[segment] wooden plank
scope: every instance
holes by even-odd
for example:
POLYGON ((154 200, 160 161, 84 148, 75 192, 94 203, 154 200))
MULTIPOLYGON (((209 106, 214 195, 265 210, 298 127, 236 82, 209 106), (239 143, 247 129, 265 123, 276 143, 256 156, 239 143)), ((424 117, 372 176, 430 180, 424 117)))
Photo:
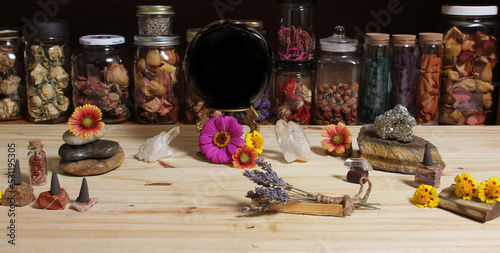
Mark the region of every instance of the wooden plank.
MULTIPOLYGON (((310 201, 291 200, 290 202, 284 205, 276 204, 272 204, 268 211, 273 212, 277 212, 293 214, 315 215, 324 216, 332 216, 343 217, 343 206, 338 204, 323 204, 310 201)), ((255 206, 256 202, 252 201, 255 206)))

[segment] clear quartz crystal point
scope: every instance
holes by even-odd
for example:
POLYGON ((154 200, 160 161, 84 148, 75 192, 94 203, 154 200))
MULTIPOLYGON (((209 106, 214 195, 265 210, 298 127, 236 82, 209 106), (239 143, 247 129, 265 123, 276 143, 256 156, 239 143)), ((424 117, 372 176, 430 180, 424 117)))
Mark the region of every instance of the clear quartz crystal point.
POLYGON ((304 161, 308 161, 311 155, 311 151, 308 139, 307 138, 300 125, 294 122, 288 122, 288 123, 283 120, 278 120, 275 126, 275 130, 278 142, 284 155, 285 160, 288 162, 292 162, 296 160, 304 161))
POLYGON ((366 159, 362 158, 348 158, 345 162, 344 164, 346 168, 350 171, 369 171, 373 170, 372 166, 370 164, 366 159))
POLYGON ((136 156, 141 160, 143 160, 146 162, 154 162, 161 159, 172 156, 173 152, 169 145, 172 140, 180 133, 180 127, 174 127, 168 132, 162 132, 156 136, 148 139, 139 149, 139 151, 136 156))

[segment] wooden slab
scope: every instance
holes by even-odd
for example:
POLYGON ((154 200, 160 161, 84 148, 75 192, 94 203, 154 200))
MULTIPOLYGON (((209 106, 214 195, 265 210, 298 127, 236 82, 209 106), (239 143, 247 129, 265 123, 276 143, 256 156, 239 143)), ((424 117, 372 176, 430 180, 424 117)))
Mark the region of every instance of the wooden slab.
POLYGON ((494 219, 500 215, 500 205, 498 201, 497 201, 492 204, 488 204, 481 201, 478 197, 473 197, 472 200, 464 200, 461 198, 457 198, 455 192, 455 184, 452 184, 451 186, 442 190, 438 195, 440 199, 438 206, 442 208, 450 211, 459 213, 480 221, 485 222, 494 219))

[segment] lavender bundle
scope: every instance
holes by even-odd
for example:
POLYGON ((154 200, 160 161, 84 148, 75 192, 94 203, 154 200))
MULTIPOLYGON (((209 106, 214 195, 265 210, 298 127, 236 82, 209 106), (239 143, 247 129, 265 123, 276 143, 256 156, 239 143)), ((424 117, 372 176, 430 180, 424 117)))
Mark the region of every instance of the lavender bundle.
POLYGON ((272 204, 281 204, 283 205, 289 203, 290 199, 299 199, 316 201, 320 203, 329 204, 343 204, 344 215, 349 215, 353 212, 355 207, 360 206, 368 208, 377 209, 374 204, 366 203, 372 186, 370 181, 368 178, 364 178, 360 181, 361 187, 358 194, 351 198, 348 194, 341 197, 331 197, 320 194, 313 194, 296 188, 291 185, 278 176, 276 172, 272 170, 271 164, 258 159, 256 163, 263 171, 257 169, 249 170, 248 169, 242 174, 261 187, 256 187, 254 190, 247 193, 246 197, 255 201, 258 205, 242 206, 242 212, 251 212, 255 213, 260 212, 264 212, 270 208, 272 204), (364 197, 360 196, 363 191, 364 182, 368 182, 369 186, 364 197))
POLYGON ((317 195, 298 189, 287 183, 272 170, 271 164, 258 159, 255 163, 260 166, 263 171, 257 169, 249 170, 248 169, 242 174, 258 185, 264 186, 262 187, 256 187, 254 191, 249 191, 246 196, 246 197, 256 201, 258 205, 253 205, 242 207, 242 212, 265 212, 273 204, 287 204, 291 198, 303 198, 313 200, 317 200, 317 195))

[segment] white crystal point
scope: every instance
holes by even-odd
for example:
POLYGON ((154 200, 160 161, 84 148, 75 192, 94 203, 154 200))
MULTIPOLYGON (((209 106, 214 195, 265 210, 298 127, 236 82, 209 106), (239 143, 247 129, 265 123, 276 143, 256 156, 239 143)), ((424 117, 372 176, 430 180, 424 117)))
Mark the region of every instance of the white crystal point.
POLYGON ((311 155, 311 151, 308 139, 307 138, 300 125, 296 123, 291 121, 287 123, 283 120, 278 120, 275 126, 275 130, 278 142, 284 155, 285 160, 288 162, 292 162, 296 160, 304 161, 308 161, 311 155))
POLYGON ((139 149, 139 151, 136 156, 141 160, 143 160, 146 162, 154 162, 161 159, 172 156, 174 151, 169 147, 170 142, 180 133, 180 127, 173 127, 168 133, 164 131, 154 137, 148 139, 139 149))

